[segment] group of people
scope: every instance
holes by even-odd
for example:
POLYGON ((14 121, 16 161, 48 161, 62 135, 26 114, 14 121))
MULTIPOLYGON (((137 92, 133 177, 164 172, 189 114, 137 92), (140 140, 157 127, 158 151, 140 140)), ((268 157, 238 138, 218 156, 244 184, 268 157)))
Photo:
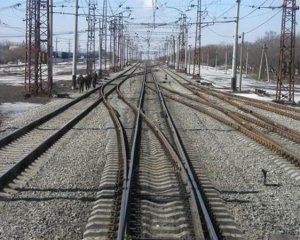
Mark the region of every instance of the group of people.
POLYGON ((84 76, 80 74, 77 79, 77 82, 79 86, 79 92, 84 92, 82 91, 87 90, 91 88, 92 85, 94 89, 96 86, 97 77, 98 77, 96 72, 94 70, 92 73, 87 75, 84 78, 84 76))

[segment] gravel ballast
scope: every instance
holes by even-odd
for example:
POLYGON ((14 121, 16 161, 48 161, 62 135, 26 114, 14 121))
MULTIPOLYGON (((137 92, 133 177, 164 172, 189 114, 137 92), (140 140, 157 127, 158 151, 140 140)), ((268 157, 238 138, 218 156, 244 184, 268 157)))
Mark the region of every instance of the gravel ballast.
POLYGON ((0 239, 81 239, 82 235, 89 213, 91 205, 95 199, 96 194, 105 161, 105 149, 107 141, 106 131, 113 127, 112 123, 106 110, 102 104, 97 109, 88 115, 85 120, 79 123, 61 139, 55 152, 41 169, 19 192, 8 198, 2 198, 0 202, 0 222, 1 220, 0 235, 0 239))
MULTIPOLYGON (((240 133, 205 115, 171 100, 167 100, 167 104, 184 143, 199 156, 199 161, 207 176, 219 192, 244 234, 246 240, 260 239, 269 240, 272 234, 278 234, 284 236, 290 235, 294 239, 300 239, 300 208, 299 204, 300 194, 300 183, 296 181, 283 169, 276 164, 277 160, 286 161, 281 157, 240 133), (263 184, 262 168, 267 171, 267 185, 263 184)), ((0 239, 82 239, 86 224, 98 191, 104 166, 107 158, 107 143, 116 136, 112 133, 114 126, 109 114, 102 102, 98 107, 64 136, 45 154, 36 161, 42 163, 39 170, 34 174, 14 193, 7 197, 0 197, 0 239)), ((32 109, 18 119, 3 124, 1 128, 2 134, 6 135, 9 131, 22 126, 39 117, 42 113, 47 113, 70 101, 70 99, 58 99, 45 105, 32 109)), ((131 133, 135 115, 130 108, 117 97, 115 93, 108 99, 119 114, 129 137, 131 133)), ((125 96, 136 103, 141 84, 142 75, 122 84, 121 90, 125 96)), ((178 91, 189 93, 182 86, 169 79, 162 84, 178 91)), ((146 107, 151 113, 151 117, 155 119, 162 113, 159 105, 155 104, 146 107)), ((153 93, 151 89, 147 89, 148 93, 153 93)), ((166 128, 165 123, 159 127, 166 128)), ((163 79, 164 73, 159 75, 163 79)))
MULTIPOLYGON (((107 157, 107 145, 110 138, 116 138, 116 134, 111 134, 114 128, 114 126, 106 109, 103 103, 101 104, 64 136, 45 154, 36 161, 38 164, 42 165, 37 173, 27 180, 27 184, 21 184, 15 194, 14 190, 8 191, 13 193, 11 196, 0 198, 0 219, 1 223, 0 230, 0 239, 82 239, 84 230, 99 188, 102 173, 107 157)), ((133 113, 129 112, 127 106, 119 101, 114 93, 112 99, 119 103, 114 106, 121 114, 127 122, 126 127, 131 128, 131 122, 134 118, 133 113)), ((124 84, 124 91, 131 93, 133 98, 137 95, 124 84)), ((30 111, 23 122, 29 122, 33 117, 30 111)), ((139 89, 139 84, 134 83, 134 88, 139 89)), ((50 106, 45 106, 46 111, 52 109, 50 106)), ((16 123, 22 125, 22 120, 16 123)), ((50 105, 54 105, 51 101, 50 105)))
MULTIPOLYGON (((299 191, 300 187, 299 182, 295 182, 286 171, 276 165, 274 161, 279 159, 284 161, 281 157, 236 131, 205 115, 197 112, 183 105, 170 100, 168 104, 175 122, 184 142, 195 151, 207 175, 218 190, 244 233, 246 239, 268 239, 273 234, 289 234, 295 239, 299 239, 300 235, 299 198, 300 198, 299 191), (263 180, 262 169, 267 170, 267 185, 263 185, 263 180)), ((174 83, 174 90, 176 86, 174 83)))

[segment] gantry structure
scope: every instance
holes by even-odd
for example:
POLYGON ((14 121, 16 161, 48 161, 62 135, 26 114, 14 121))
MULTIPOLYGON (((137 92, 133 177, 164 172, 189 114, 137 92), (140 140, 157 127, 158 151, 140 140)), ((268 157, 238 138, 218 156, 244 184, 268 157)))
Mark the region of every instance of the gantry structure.
POLYGON ((26 5, 26 30, 25 53, 25 90, 36 95, 41 93, 51 95, 52 93, 53 82, 52 75, 52 13, 52 0, 27 0, 26 5))
POLYGON ((89 8, 87 19, 88 24, 87 39, 87 43, 86 72, 87 74, 91 74, 95 69, 95 31, 96 19, 95 15, 96 7, 96 1, 94 0, 89 0, 88 3, 88 10, 89 8))
POLYGON ((281 30, 280 43, 280 48, 279 63, 277 72, 277 76, 276 101, 283 101, 294 102, 295 80, 295 35, 296 15, 296 11, 300 8, 296 4, 296 0, 284 0, 283 5, 281 30))

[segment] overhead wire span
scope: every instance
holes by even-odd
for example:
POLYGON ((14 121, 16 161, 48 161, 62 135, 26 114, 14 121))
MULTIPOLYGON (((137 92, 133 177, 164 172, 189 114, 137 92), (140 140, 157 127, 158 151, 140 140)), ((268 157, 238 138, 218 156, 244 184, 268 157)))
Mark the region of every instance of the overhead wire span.
POLYGON ((246 34, 250 33, 256 30, 268 22, 276 16, 283 10, 281 9, 265 21, 252 29, 244 33, 246 34))
POLYGON ((260 4, 260 5, 250 12, 244 16, 239 19, 241 20, 247 17, 257 10, 261 8, 268 0, 265 0, 264 2, 260 4))
POLYGON ((208 29, 216 35, 224 38, 233 38, 233 36, 225 35, 220 34, 216 32, 209 27, 207 27, 208 29))

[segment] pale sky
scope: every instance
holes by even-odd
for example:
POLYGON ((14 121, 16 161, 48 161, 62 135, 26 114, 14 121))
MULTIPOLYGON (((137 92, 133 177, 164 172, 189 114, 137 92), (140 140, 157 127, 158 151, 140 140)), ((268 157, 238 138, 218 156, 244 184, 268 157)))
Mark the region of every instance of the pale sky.
MULTIPOLYGON (((134 23, 153 23, 153 5, 152 0, 109 0, 108 15, 114 15, 120 12, 124 11, 124 15, 129 23, 127 30, 130 36, 138 35, 142 46, 148 30, 151 30, 151 46, 154 48, 161 46, 165 39, 178 31, 178 25, 173 23, 180 17, 180 12, 186 13, 189 23, 196 23, 196 8, 197 0, 179 0, 165 1, 157 0, 157 7, 155 21, 157 23, 171 23, 173 24, 155 29, 137 25, 134 23), (126 12, 126 7, 131 7, 131 13, 126 12)), ((282 4, 283 0, 241 0, 240 23, 239 33, 246 32, 245 40, 251 42, 258 38, 263 36, 266 31, 271 31, 280 32, 282 12, 278 7, 282 4)), ((0 5, 0 41, 7 41, 20 42, 24 41, 25 31, 25 10, 26 0, 1 0, 0 5), (12 6, 16 4, 21 4, 18 6, 12 6)), ((72 50, 73 35, 71 34, 74 29, 74 15, 66 15, 74 12, 75 0, 54 0, 54 37, 54 42, 57 38, 58 51, 68 51, 69 43, 72 50)), ((202 0, 203 22, 226 21, 232 21, 236 13, 236 0, 202 0)), ((202 45, 225 43, 231 44, 233 40, 234 24, 232 23, 218 23, 204 27, 203 26, 202 39, 202 45)), ((87 0, 79 0, 79 13, 84 14, 88 13, 87 4, 87 0)), ((195 25, 190 25, 189 30, 189 44, 194 44, 195 25)), ((86 30, 87 26, 85 16, 81 16, 79 22, 79 30, 86 30)), ((87 32, 82 32, 80 35, 80 44, 82 49, 85 49, 87 32)), ((102 1, 97 0, 97 13, 99 18, 102 13, 102 1)), ((296 19, 299 23, 300 16, 300 13, 298 10, 296 19)), ((300 31, 299 24, 295 28, 298 34, 300 31)), ((300 5, 300 0, 298 0, 296 5, 300 5)))

